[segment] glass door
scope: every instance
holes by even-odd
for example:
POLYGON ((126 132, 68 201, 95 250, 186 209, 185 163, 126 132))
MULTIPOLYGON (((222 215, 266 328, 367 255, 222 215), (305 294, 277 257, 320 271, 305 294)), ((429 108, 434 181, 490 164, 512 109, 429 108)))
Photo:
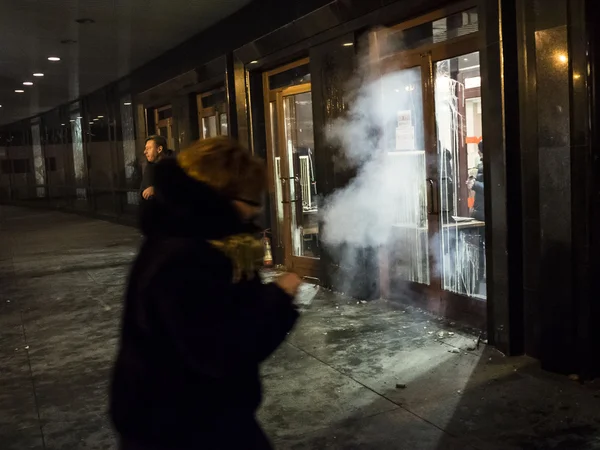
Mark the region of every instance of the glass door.
POLYGON ((386 112, 383 116, 385 121, 382 125, 382 137, 385 162, 380 176, 382 189, 381 195, 387 195, 393 221, 389 241, 382 252, 388 282, 384 289, 385 296, 406 290, 407 285, 417 289, 435 286, 435 257, 434 244, 437 232, 439 202, 436 195, 436 171, 434 154, 433 125, 431 118, 428 60, 420 55, 404 55, 404 57, 387 61, 379 67, 380 102, 386 112))
POLYGON ((228 125, 227 100, 225 88, 222 88, 197 95, 197 103, 200 132, 200 139, 204 139, 219 136, 225 136, 229 135, 228 125))
POLYGON ((483 152, 480 61, 478 52, 473 52, 447 57, 440 53, 439 59, 433 62, 435 115, 441 183, 439 192, 443 206, 440 217, 441 275, 442 288, 446 291, 473 298, 486 300, 485 230, 483 152))
POLYGON ((166 138, 168 146, 170 150, 175 150, 175 143, 173 135, 173 114, 171 105, 166 106, 155 109, 155 113, 156 133, 157 134, 166 138))
POLYGON ((318 278, 318 264, 320 256, 320 248, 318 210, 318 189, 315 176, 314 138, 310 76, 307 59, 265 74, 265 96, 268 103, 267 116, 270 187, 272 203, 273 241, 276 253, 286 268, 306 277, 318 278))
POLYGON ((439 313, 475 317, 479 324, 486 313, 486 280, 483 148, 478 11, 469 1, 432 14, 419 25, 409 24, 374 33, 371 51, 378 56, 375 70, 380 81, 384 139, 388 160, 381 181, 394 200, 396 218, 390 244, 383 250, 382 285, 385 296, 406 298, 408 292, 421 293, 429 309, 439 313))

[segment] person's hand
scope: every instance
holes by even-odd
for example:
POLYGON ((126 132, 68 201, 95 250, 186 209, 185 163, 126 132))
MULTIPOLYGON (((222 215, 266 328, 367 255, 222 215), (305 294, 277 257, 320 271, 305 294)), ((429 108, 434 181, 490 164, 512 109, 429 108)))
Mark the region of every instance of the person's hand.
POLYGON ((302 282, 301 278, 297 275, 293 273, 286 273, 278 278, 278 280, 274 283, 277 285, 288 294, 293 297, 295 297, 297 293, 302 282))
POLYGON ((154 196, 154 189, 153 187, 149 187, 145 189, 142 194, 143 198, 147 200, 148 199, 153 196, 154 196))
POLYGON ((467 180, 467 182, 466 183, 469 190, 472 190, 475 182, 475 180, 471 178, 472 179, 467 180))

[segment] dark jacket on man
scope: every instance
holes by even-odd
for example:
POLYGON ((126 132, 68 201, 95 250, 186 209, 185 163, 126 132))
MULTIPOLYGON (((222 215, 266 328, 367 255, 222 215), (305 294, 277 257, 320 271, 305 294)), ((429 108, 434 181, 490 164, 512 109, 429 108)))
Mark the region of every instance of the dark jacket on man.
POLYGON ((174 154, 173 150, 165 149, 159 154, 158 161, 154 163, 150 162, 147 163, 142 175, 142 180, 140 188, 140 195, 141 197, 145 189, 154 185, 154 174, 155 168, 158 162, 166 158, 171 158, 174 154))
MULTIPOLYGON (((476 220, 485 221, 485 208, 484 181, 484 170, 483 161, 480 161, 477 172, 475 180, 473 186, 473 191, 475 192, 475 196, 472 215, 476 220)), ((479 144, 480 155, 484 154, 483 153, 483 140, 479 144)))
POLYGON ((164 159, 156 165, 154 175, 155 198, 143 211, 142 224, 145 240, 132 269, 126 294, 121 341, 111 388, 111 417, 122 439, 124 449, 269 449, 270 445, 255 420, 255 412, 261 401, 261 386, 259 378, 259 364, 280 345, 297 320, 298 314, 291 297, 274 284, 263 284, 258 277, 242 277, 241 281, 234 282, 234 263, 217 244, 235 236, 253 232, 254 228, 242 221, 230 201, 206 185, 187 176, 174 159, 164 159))

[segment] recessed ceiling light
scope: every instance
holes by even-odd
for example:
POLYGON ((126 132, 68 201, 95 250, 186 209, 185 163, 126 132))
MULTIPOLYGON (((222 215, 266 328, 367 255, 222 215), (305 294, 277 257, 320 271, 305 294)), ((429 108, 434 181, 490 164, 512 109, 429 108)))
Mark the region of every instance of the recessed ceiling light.
POLYGON ((2 106, 3 105, 0 105, 0 109, 2 106))
POLYGON ((65 126, 64 122, 63 124, 62 122, 61 126, 65 126))
POLYGON ((104 118, 104 116, 100 115, 96 117, 99 119, 104 118))
POLYGON ((125 101, 124 106, 130 106, 131 104, 131 102, 126 102, 125 101))
POLYGON ((24 84, 22 85, 28 86, 32 86, 33 84, 33 82, 27 81, 22 83, 24 84))
POLYGON ((26 91, 18 89, 14 91, 16 92, 14 93, 23 93, 26 91))
POLYGON ((77 119, 83 119, 83 117, 82 116, 78 116, 77 119))
POLYGON ((60 58, 58 57, 52 56, 47 58, 49 59, 47 60, 55 62, 57 61, 60 61, 60 58))
POLYGON ((344 43, 343 46, 348 47, 352 46, 355 44, 351 42, 346 42, 348 43, 344 43))
POLYGON ((256 60, 254 60, 249 63, 250 64, 256 64, 259 62, 256 60))
POLYGON ((70 122, 72 123, 76 120, 73 119, 71 119, 70 122))
POLYGON ((33 76, 36 77, 42 77, 45 75, 42 73, 34 73, 33 76))

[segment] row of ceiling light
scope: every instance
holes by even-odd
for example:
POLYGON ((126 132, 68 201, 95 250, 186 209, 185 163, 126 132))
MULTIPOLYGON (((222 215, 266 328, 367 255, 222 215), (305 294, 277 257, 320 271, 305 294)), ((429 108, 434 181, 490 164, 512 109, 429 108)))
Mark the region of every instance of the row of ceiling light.
MULTIPOLYGON (((48 60, 52 62, 56 62, 60 61, 60 58, 55 56, 52 56, 48 57, 48 60)), ((33 72, 33 77, 44 77, 44 73, 38 72, 34 73, 33 72)), ((24 81, 23 84, 25 86, 32 86, 35 84, 31 81, 24 81)), ((15 89, 15 93, 19 93, 20 94, 25 92, 25 90, 21 89, 15 89)), ((1 103, 0 105, 0 109, 2 107, 1 103)))
MULTIPOLYGON (((60 61, 60 58, 55 56, 52 56, 48 57, 48 60, 52 62, 56 62, 60 61)), ((25 86, 33 86, 34 83, 31 81, 24 81, 23 84, 25 86)), ((35 77, 44 77, 44 73, 39 72, 32 75, 35 77)), ((16 88, 15 93, 23 93, 26 92, 22 89, 17 89, 16 88)))

